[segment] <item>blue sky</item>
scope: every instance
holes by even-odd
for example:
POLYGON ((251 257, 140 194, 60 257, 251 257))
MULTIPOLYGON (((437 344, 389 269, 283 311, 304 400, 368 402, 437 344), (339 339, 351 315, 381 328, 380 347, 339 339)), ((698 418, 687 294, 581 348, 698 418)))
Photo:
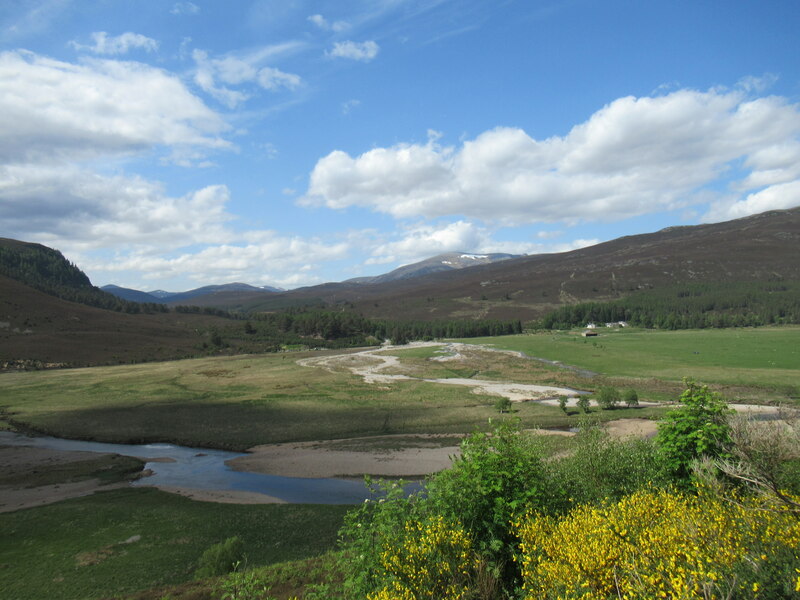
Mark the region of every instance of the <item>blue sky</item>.
POLYGON ((122 0, 25 0, 0 3, 0 235, 55 246, 88 273, 94 284, 175 291, 233 281, 290 288, 378 273, 446 251, 534 253, 563 251, 663 227, 721 221, 800 204, 800 8, 796 0, 745 1, 537 0, 330 0, 144 1, 122 0))

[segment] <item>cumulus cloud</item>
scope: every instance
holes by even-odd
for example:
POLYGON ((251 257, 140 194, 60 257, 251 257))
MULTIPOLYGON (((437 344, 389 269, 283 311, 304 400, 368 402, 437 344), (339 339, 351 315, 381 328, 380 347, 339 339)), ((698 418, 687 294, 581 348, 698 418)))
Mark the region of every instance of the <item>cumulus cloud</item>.
MULTIPOLYGON (((316 281, 310 256, 332 261, 349 251, 349 242, 283 237, 267 231, 236 231, 236 219, 229 211, 230 193, 226 185, 207 185, 180 195, 168 193, 162 184, 123 172, 126 157, 159 153, 181 163, 200 165, 210 152, 234 148, 223 136, 230 129, 225 121, 188 90, 179 77, 141 63, 92 58, 76 64, 55 60, 25 51, 0 53, 0 235, 44 243, 62 250, 95 277, 126 271, 129 281, 142 281, 143 273, 156 277, 194 277, 197 281, 242 279, 266 284, 295 285, 316 281)), ((249 72, 247 62, 228 61, 216 72, 224 83, 262 79, 261 85, 282 85, 280 73, 261 67, 249 72)))
POLYGON ((435 255, 447 252, 460 251, 476 251, 486 239, 486 233, 474 224, 466 221, 458 221, 441 226, 426 224, 418 225, 404 232, 402 239, 377 246, 372 253, 372 257, 367 260, 367 264, 382 264, 399 261, 408 262, 414 262, 435 255))
POLYGON ((0 163, 33 162, 88 159, 100 156, 137 152, 157 146, 214 149, 228 149, 232 145, 220 136, 229 126, 186 88, 180 79, 161 70, 140 63, 103 60, 91 60, 78 64, 57 61, 28 52, 17 51, 0 53, 0 163))
MULTIPOLYGON (((567 135, 537 140, 521 129, 504 127, 487 131, 455 148, 440 145, 436 137, 423 144, 400 144, 386 148, 376 148, 355 157, 337 150, 319 160, 311 174, 308 190, 301 203, 324 205, 337 210, 360 205, 398 218, 460 216, 507 224, 545 222, 571 223, 618 219, 691 205, 695 195, 730 178, 734 165, 747 171, 731 185, 741 194, 758 194, 759 200, 737 206, 791 205, 794 186, 788 184, 797 181, 800 126, 800 108, 779 97, 748 98, 743 91, 706 91, 680 90, 663 96, 619 98, 595 113, 589 120, 574 127, 567 135)), ((729 211, 716 211, 721 219, 738 213, 731 203, 729 211)))
POLYGON ((276 68, 263 65, 264 60, 270 56, 286 49, 286 45, 279 47, 268 47, 244 56, 227 55, 220 58, 211 58, 206 51, 195 49, 192 54, 196 67, 194 78, 195 83, 218 101, 230 108, 235 108, 250 97, 247 93, 226 86, 238 86, 250 83, 254 83, 266 90, 275 92, 281 89, 294 90, 303 83, 299 75, 284 72, 276 68))
POLYGON ((450 252, 467 252, 483 254, 488 253, 531 254, 547 252, 564 252, 600 243, 598 239, 576 239, 572 241, 544 243, 533 241, 508 241, 495 239, 496 231, 466 220, 460 220, 448 223, 418 223, 402 229, 388 241, 372 240, 362 241, 360 245, 371 255, 365 262, 366 265, 379 265, 393 263, 409 264, 423 260, 435 255, 450 252))
POLYGON ((310 16, 309 16, 307 20, 315 25, 319 28, 326 31, 342 32, 350 27, 349 23, 345 21, 341 21, 330 22, 320 14, 315 14, 310 16))
POLYGON ((95 32, 90 35, 94 41, 94 45, 89 46, 83 45, 74 41, 70 44, 78 50, 87 49, 96 54, 117 55, 126 53, 132 49, 141 49, 151 53, 158 49, 158 41, 140 34, 129 32, 124 33, 118 36, 108 36, 107 32, 102 32, 95 32))
POLYGON ((324 257, 328 261, 346 256, 350 246, 345 242, 329 243, 321 240, 296 237, 281 236, 273 232, 260 232, 258 241, 244 245, 226 244, 209 247, 196 252, 186 252, 174 257, 144 253, 133 253, 113 262, 87 260, 87 268, 93 271, 107 273, 130 271, 146 273, 148 279, 164 279, 188 277, 201 284, 218 283, 222 281, 245 281, 256 284, 289 287, 319 283, 319 277, 311 273, 316 265, 308 264, 309 257, 324 257))
POLYGON ((713 202, 707 212, 701 219, 705 222, 715 222, 743 217, 771 210, 787 209, 800 206, 800 180, 790 182, 771 185, 760 191, 749 194, 744 199, 727 199, 713 202))
POLYGON ((348 41, 336 42, 331 50, 326 53, 327 56, 337 58, 345 58, 364 62, 368 62, 375 58, 379 51, 378 43, 371 41, 360 42, 348 41))
POLYGON ((91 249, 129 246, 140 244, 159 244, 170 249, 196 243, 223 243, 231 237, 224 224, 233 218, 224 210, 230 196, 227 187, 219 185, 209 186, 177 198, 166 194, 160 185, 134 176, 103 176, 75 166, 49 165, 5 165, 0 167, 0 217, 5 229, 24 239, 48 240, 60 247, 91 249))

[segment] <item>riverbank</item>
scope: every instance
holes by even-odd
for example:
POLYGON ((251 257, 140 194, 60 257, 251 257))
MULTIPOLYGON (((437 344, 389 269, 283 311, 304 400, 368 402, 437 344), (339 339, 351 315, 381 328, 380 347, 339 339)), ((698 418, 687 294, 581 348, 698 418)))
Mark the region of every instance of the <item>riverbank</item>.
POLYGON ((131 480, 139 476, 144 463, 131 458, 112 454, 100 454, 92 452, 74 452, 24 446, 0 446, 0 463, 3 475, 0 479, 0 513, 46 505, 72 498, 88 496, 101 491, 128 487, 131 480))

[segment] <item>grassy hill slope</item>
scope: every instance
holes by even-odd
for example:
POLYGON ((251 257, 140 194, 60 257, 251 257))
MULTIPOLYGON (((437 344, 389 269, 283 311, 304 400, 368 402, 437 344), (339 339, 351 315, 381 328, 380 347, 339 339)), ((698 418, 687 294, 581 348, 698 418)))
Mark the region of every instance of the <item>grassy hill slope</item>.
POLYGON ((278 303, 301 302, 349 303, 366 316, 415 319, 466 318, 533 319, 565 304, 618 299, 639 290, 657 289, 685 282, 714 282, 800 280, 800 264, 797 260, 797 250, 800 246, 800 207, 789 210, 769 212, 723 223, 669 228, 655 233, 624 237, 594 246, 565 253, 528 256, 486 265, 372 286, 333 283, 296 290, 265 299, 238 297, 235 304, 249 310, 274 310, 278 303))

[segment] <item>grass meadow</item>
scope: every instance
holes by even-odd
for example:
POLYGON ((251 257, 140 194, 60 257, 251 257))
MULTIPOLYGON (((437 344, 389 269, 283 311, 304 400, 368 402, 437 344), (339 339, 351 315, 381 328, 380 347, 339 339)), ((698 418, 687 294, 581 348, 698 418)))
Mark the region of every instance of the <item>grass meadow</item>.
POLYGON ((224 505, 195 501, 152 489, 115 489, 42 507, 0 514, 0 587, 3 598, 19 600, 50 600, 117 597, 152 588, 175 585, 191 580, 199 558, 205 549, 234 535, 239 536, 245 544, 248 564, 259 565, 302 559, 322 554, 333 546, 347 506, 308 505, 224 505))
POLYGON ((687 377, 719 389, 729 399, 781 402, 797 400, 800 383, 800 326, 666 331, 600 328, 598 337, 584 338, 577 332, 551 332, 491 338, 478 338, 459 340, 468 343, 485 344, 493 348, 519 351, 528 355, 560 362, 596 372, 608 378, 648 380, 677 384, 687 377))
MULTIPOLYGON (((66 370, 11 373, 0 376, 0 409, 7 424, 60 437, 134 443, 165 441, 192 446, 242 450, 259 444, 409 433, 464 433, 487 428, 489 419, 496 415, 496 397, 471 393, 465 388, 411 380, 376 386, 348 373, 299 366, 295 363, 302 353, 207 358, 158 363, 66 370)), ((427 361, 429 373, 415 364, 421 359, 408 358, 408 371, 418 370, 420 375, 451 376, 471 376, 566 385, 583 389, 592 383, 560 369, 497 353, 482 353, 471 356, 463 366, 427 361)), ((578 415, 568 416, 555 407, 523 402, 513 408, 525 427, 569 427, 578 415)), ((622 417, 625 411, 594 415, 603 419, 622 417)), ((654 409, 638 409, 636 416, 650 416, 654 409)))
MULTIPOLYGON (((297 366, 296 361, 315 352, 220 357, 96 368, 7 373, 0 376, 0 426, 27 429, 63 437, 119 442, 167 441, 193 446, 241 450, 263 443, 340 439, 345 446, 396 445, 402 438, 371 440, 346 439, 388 434, 437 433, 461 434, 488 427, 489 418, 497 419, 496 397, 472 394, 467 389, 412 380, 379 385, 367 384, 347 371, 297 366)), ((122 489, 0 515, 0 588, 8 598, 95 598, 138 593, 137 598, 160 599, 168 593, 158 586, 188 585, 199 557, 207 547, 236 534, 244 539, 251 567, 318 556, 332 548, 347 507, 294 505, 224 505, 198 502, 150 489, 122 489)), ((547 384, 592 391, 604 385, 636 389, 641 400, 675 400, 686 376, 711 385, 731 401, 796 402, 800 380, 800 327, 687 331, 602 330, 597 338, 584 339, 575 331, 463 340, 551 360, 596 372, 594 377, 508 353, 465 350, 459 360, 431 361, 443 355, 438 348, 399 348, 388 351, 401 359, 399 371, 419 378, 472 378, 547 384)), ((574 409, 565 414, 557 407, 524 402, 511 408, 523 427, 572 427, 586 417, 574 409)), ((608 420, 633 416, 657 419, 664 407, 605 410, 592 409, 589 419, 608 420)), ((569 450, 569 439, 552 436, 546 444, 552 454, 569 450)), ((80 473, 43 474, 31 484, 50 482, 52 478, 80 478, 80 473)), ((89 476, 107 467, 93 463, 84 466, 89 476)))

